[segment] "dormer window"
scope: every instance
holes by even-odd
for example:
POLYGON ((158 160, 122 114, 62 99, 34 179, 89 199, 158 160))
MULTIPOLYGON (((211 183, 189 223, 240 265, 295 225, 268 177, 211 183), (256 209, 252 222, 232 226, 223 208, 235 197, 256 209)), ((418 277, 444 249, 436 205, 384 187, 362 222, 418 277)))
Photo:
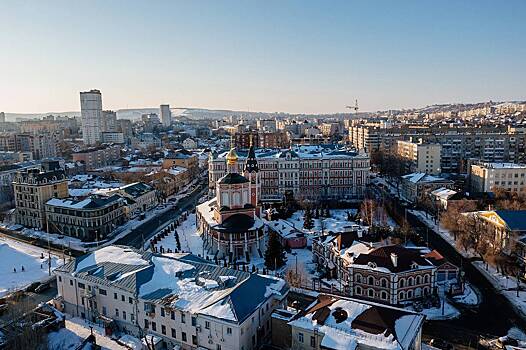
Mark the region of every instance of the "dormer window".
POLYGON ((416 263, 412 263, 411 265, 411 269, 417 269, 419 265, 416 263))
POLYGON ((369 267, 374 269, 377 268, 377 264, 373 262, 369 262, 368 265, 369 267))

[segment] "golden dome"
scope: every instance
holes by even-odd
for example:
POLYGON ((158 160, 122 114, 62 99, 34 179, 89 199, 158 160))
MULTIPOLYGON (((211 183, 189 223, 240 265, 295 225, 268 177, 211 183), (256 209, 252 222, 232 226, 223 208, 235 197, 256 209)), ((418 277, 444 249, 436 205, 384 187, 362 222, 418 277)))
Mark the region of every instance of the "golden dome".
POLYGON ((235 150, 235 148, 231 148, 227 155, 226 156, 227 164, 230 165, 235 165, 237 164, 238 156, 235 150))

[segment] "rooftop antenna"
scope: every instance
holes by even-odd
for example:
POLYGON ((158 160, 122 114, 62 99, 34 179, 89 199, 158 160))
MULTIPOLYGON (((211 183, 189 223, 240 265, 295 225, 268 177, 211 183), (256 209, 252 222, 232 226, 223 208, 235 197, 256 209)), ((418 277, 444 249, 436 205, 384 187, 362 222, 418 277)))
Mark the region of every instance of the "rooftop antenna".
POLYGON ((358 101, 359 100, 355 99, 355 103, 354 106, 351 106, 347 105, 346 108, 351 110, 352 111, 356 114, 357 114, 359 109, 358 105, 358 101))

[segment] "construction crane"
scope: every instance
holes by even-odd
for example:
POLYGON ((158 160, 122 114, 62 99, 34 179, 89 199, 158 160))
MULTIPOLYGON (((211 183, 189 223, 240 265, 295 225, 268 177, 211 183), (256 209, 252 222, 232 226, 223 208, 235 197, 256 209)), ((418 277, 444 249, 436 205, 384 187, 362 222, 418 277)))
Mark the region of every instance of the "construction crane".
POLYGON ((350 106, 348 105, 345 107, 351 110, 355 113, 358 113, 358 108, 359 110, 358 103, 357 99, 356 98, 354 106, 350 106))

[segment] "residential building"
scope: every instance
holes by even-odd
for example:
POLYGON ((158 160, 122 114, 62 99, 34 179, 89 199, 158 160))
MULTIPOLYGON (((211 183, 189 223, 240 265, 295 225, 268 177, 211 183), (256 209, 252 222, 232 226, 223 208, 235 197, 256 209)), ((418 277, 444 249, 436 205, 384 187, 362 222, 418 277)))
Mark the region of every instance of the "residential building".
POLYGON ((16 163, 32 161, 33 160, 33 156, 32 152, 26 152, 16 151, 18 152, 10 151, 0 151, 0 165, 7 165, 16 163))
POLYGON ((43 164, 42 169, 27 169, 17 172, 14 178, 13 183, 16 210, 15 211, 15 222, 24 226, 39 229, 46 229, 45 203, 52 198, 64 198, 68 197, 68 190, 67 181, 64 170, 60 169, 58 162, 48 162, 47 164, 43 164))
POLYGON ((192 176, 197 175, 199 171, 199 159, 197 155, 189 151, 185 150, 177 150, 166 155, 163 160, 162 167, 165 169, 169 169, 175 167, 182 167, 187 168, 192 176))
POLYGON ((108 110, 104 110, 102 113, 102 128, 101 132, 116 132, 117 130, 117 115, 115 111, 108 110))
POLYGON ((425 319, 424 315, 403 309, 326 294, 320 294, 306 309, 288 318, 284 317, 285 310, 277 310, 272 316, 273 331, 281 331, 286 334, 285 328, 291 334, 287 337, 273 338, 273 345, 283 348, 306 350, 330 350, 353 349, 383 350, 387 349, 398 350, 421 350, 422 329, 425 319), (290 344, 285 342, 290 340, 290 344))
POLYGON ((127 203, 128 211, 128 216, 133 217, 140 213, 147 211, 157 206, 158 202, 156 191, 149 185, 144 183, 138 182, 134 182, 136 183, 129 184, 112 191, 112 193, 116 193, 123 197, 128 198, 128 205, 127 203))
POLYGON ((86 170, 92 170, 104 167, 113 164, 120 159, 120 154, 121 148, 119 145, 111 144, 105 144, 95 147, 90 147, 86 149, 75 152, 72 155, 73 161, 78 162, 83 162, 86 166, 86 170))
POLYGON ((492 192, 498 189, 514 192, 524 192, 526 188, 526 165, 513 163, 500 163, 476 162, 470 166, 469 176, 470 190, 473 193, 492 192))
POLYGON ((256 120, 256 126, 259 131, 274 132, 276 131, 276 120, 274 119, 260 119, 256 120))
POLYGON ((438 177, 424 173, 412 173, 401 177, 401 194, 402 198, 412 203, 417 204, 424 200, 426 196, 429 196, 431 192, 442 187, 449 188, 453 187, 454 182, 444 178, 438 177))
POLYGON ((426 144, 419 140, 414 143, 412 139, 408 141, 397 141, 397 153, 400 158, 408 162, 409 166, 408 172, 414 172, 425 173, 433 175, 437 175, 441 173, 440 163, 441 151, 442 146, 439 144, 426 144))
POLYGON ((183 149, 196 149, 198 145, 196 141, 191 138, 187 138, 182 142, 182 146, 185 148, 183 149))
POLYGON ((102 196, 91 195, 84 199, 64 198, 52 198, 45 203, 46 218, 49 232, 56 233, 77 238, 83 241, 88 241, 92 242, 106 239, 115 229, 126 221, 125 210, 124 212, 125 202, 120 195, 102 196))
POLYGON ((321 237, 313 242, 313 255, 318 267, 330 277, 342 281, 344 291, 348 296, 394 305, 401 304, 434 293, 436 285, 436 267, 416 250, 396 245, 386 245, 370 242, 363 236, 354 232, 343 232, 321 237))
POLYGON ((123 144, 126 142, 124 135, 122 132, 102 132, 102 134, 101 141, 104 143, 123 144))
POLYGON ((5 123, 6 121, 5 116, 5 112, 0 112, 0 123, 5 123))
POLYGON ((160 105, 160 108, 161 120, 164 127, 169 127, 171 126, 172 118, 170 108, 171 107, 167 104, 162 104, 164 105, 160 105))
POLYGON ((0 208, 12 207, 14 204, 14 191, 13 182, 16 175, 19 171, 30 169, 40 169, 41 165, 39 161, 30 161, 21 163, 4 165, 0 165, 0 208))
POLYGON ((55 270, 59 297, 57 301, 63 311, 72 316, 114 325, 118 329, 139 337, 148 334, 161 337, 167 348, 196 349, 232 349, 255 350, 270 340, 272 311, 285 307, 285 300, 288 293, 288 287, 285 281, 275 277, 220 267, 191 254, 176 254, 165 256, 141 251, 125 246, 108 246, 67 263, 55 270))
MULTIPOLYGON (((300 145, 287 150, 273 149, 262 149, 254 152, 259 165, 259 174, 261 181, 261 201, 283 201, 287 196, 299 200, 307 199, 312 200, 355 200, 363 197, 365 189, 369 182, 369 156, 365 153, 346 150, 338 148, 334 145, 304 146, 300 145)), ((211 153, 209 161, 209 187, 213 193, 215 183, 226 174, 227 167, 225 162, 226 152, 220 153, 211 153)), ((238 157, 237 171, 243 168, 243 164, 246 158, 247 151, 238 151, 238 157)))
POLYGON ((148 174, 146 178, 150 179, 149 182, 153 187, 158 192, 160 196, 165 198, 169 196, 173 195, 179 192, 193 180, 190 174, 189 170, 183 167, 173 167, 169 169, 159 169, 159 171, 155 171, 148 174))
POLYGON ((242 175, 237 172, 238 156, 233 146, 227 155, 228 173, 218 180, 216 184, 216 197, 197 206, 196 211, 197 228, 204 241, 204 248, 219 258, 227 258, 231 261, 242 260, 249 261, 254 256, 261 256, 265 246, 267 230, 260 216, 260 186, 259 169, 253 146, 249 150, 242 175))
POLYGON ((80 92, 81 116, 83 140, 85 145, 94 145, 101 142, 101 134, 103 130, 104 132, 103 125, 102 98, 100 90, 89 90, 91 91, 80 92))

